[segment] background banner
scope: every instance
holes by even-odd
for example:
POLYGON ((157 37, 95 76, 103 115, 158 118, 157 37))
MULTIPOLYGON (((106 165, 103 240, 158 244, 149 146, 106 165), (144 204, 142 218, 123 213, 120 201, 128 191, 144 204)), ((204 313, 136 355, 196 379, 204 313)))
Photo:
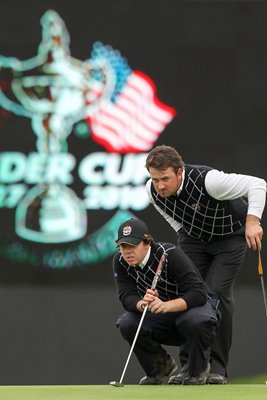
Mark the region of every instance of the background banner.
MULTIPOLYGON (((119 376, 128 347, 121 340, 114 324, 121 309, 116 296, 111 265, 118 225, 125 219, 135 216, 147 221, 155 240, 177 242, 176 235, 149 203, 145 191, 148 174, 144 167, 147 153, 155 145, 164 144, 176 147, 186 163, 209 165, 224 171, 255 175, 266 179, 267 77, 267 2, 253 1, 94 0, 59 1, 10 0, 2 2, 0 13, 0 288, 1 305, 0 311, 3 327, 0 331, 0 343, 4 344, 2 357, 5 361, 0 368, 0 384, 35 383, 105 383, 119 376), (92 359, 97 360, 93 368, 92 359)), ((236 300, 239 311, 230 370, 232 375, 262 372, 267 367, 263 365, 266 333, 256 339, 253 346, 261 346, 250 355, 250 363, 243 360, 238 349, 240 344, 249 346, 255 331, 262 332, 265 321, 257 268, 257 255, 249 251, 237 281, 236 300), (250 321, 243 307, 252 294, 254 306, 250 321)), ((142 373, 136 364, 129 379, 136 381, 142 373)), ((263 238, 263 269, 266 257, 266 237, 263 238)), ((265 230, 266 210, 262 222, 265 230)))

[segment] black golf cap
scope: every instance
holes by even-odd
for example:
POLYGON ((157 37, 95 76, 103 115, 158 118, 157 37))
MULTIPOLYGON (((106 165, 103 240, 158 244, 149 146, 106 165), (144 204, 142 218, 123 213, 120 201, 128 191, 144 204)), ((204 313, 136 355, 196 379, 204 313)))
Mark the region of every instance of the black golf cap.
POLYGON ((133 245, 138 245, 142 240, 150 238, 150 236, 148 228, 146 224, 142 220, 134 218, 131 218, 121 224, 118 230, 118 238, 115 242, 119 245, 123 243, 133 245))

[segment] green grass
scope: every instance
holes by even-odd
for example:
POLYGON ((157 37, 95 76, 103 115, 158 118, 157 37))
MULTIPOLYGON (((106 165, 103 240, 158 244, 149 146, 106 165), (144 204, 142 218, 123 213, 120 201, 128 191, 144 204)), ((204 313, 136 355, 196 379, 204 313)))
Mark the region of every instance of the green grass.
POLYGON ((262 384, 266 382, 267 380, 267 373, 262 375, 249 377, 235 379, 230 381, 229 383, 234 384, 262 384))
POLYGON ((158 386, 152 386, 126 385, 123 387, 115 387, 108 385, 72 386, 0 386, 0 399, 3 400, 167 400, 248 400, 267 400, 267 385, 263 384, 228 384, 226 385, 180 386, 170 386, 166 385, 158 386))

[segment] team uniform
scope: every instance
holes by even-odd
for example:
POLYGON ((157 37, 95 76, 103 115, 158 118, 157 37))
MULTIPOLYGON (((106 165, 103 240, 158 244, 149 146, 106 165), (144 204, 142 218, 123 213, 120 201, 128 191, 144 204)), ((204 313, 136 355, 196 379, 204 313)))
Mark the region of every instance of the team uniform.
MULTIPOLYGON (((177 233, 179 245, 190 258, 198 269, 205 281, 209 278, 210 288, 217 294, 220 301, 220 308, 222 316, 219 328, 211 354, 211 371, 227 376, 226 370, 232 339, 232 319, 234 307, 233 290, 234 283, 242 264, 247 247, 244 233, 247 213, 261 218, 265 203, 266 191, 266 182, 259 178, 235 174, 226 174, 206 166, 184 165, 182 185, 176 194, 165 198, 160 196, 155 189, 151 179, 147 182, 146 189, 151 202, 157 210, 161 214, 177 233)), ((180 355, 182 364, 186 362, 188 355, 188 348, 184 348, 180 355)))
POLYGON ((119 299, 126 312, 118 319, 117 324, 125 340, 132 344, 142 314, 137 310, 136 305, 144 296, 147 289, 151 287, 159 261, 163 253, 167 253, 167 259, 157 285, 158 297, 163 301, 181 298, 186 302, 188 310, 181 312, 174 312, 155 314, 148 311, 141 327, 139 335, 134 348, 134 352, 142 367, 148 377, 158 376, 164 369, 170 357, 162 345, 172 345, 179 346, 184 343, 189 349, 188 370, 189 376, 197 376, 206 369, 209 361, 211 344, 215 339, 217 323, 216 311, 212 307, 205 285, 195 269, 191 260, 184 254, 182 250, 170 243, 152 242, 148 252, 142 263, 137 266, 129 265, 122 256, 121 252, 116 253, 113 260, 113 270, 119 299))

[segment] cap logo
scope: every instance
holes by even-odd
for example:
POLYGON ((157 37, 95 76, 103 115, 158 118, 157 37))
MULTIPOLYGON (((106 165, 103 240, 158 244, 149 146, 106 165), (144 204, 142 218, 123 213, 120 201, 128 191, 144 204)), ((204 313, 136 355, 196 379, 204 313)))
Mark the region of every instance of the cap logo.
POLYGON ((132 230, 132 228, 128 225, 126 225, 123 229, 123 236, 129 236, 131 234, 132 230))

